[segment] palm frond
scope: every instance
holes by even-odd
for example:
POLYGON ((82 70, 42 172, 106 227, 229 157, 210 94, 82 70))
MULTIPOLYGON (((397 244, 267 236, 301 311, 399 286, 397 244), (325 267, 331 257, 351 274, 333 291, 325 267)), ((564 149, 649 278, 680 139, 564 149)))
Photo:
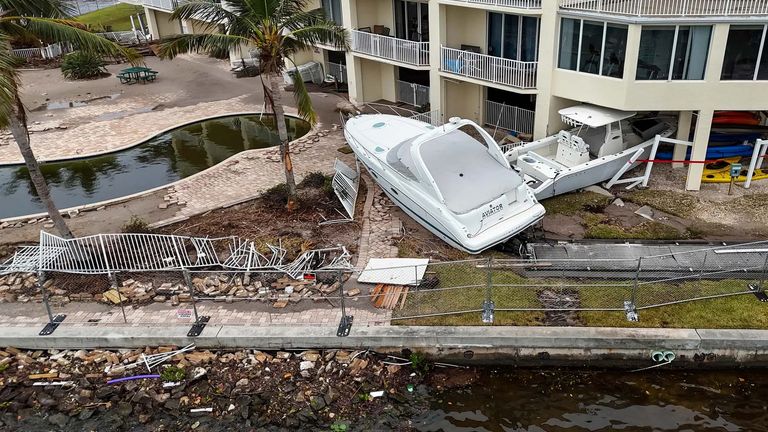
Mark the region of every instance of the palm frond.
POLYGON ((175 20, 179 19, 184 20, 193 19, 197 21, 199 25, 209 30, 213 29, 217 29, 220 24, 230 25, 239 20, 239 16, 222 7, 221 3, 216 3, 212 0, 195 0, 181 5, 172 12, 170 19, 175 20))
POLYGON ((292 30, 287 36, 296 40, 301 48, 308 49, 318 44, 323 44, 331 46, 338 50, 348 50, 350 45, 349 40, 349 35, 346 29, 331 21, 318 21, 316 23, 292 30))
POLYGON ((183 35, 178 35, 167 38, 161 43, 159 51, 159 57, 165 59, 172 59, 181 54, 193 52, 203 52, 208 53, 223 50, 228 50, 232 48, 248 42, 248 38, 240 36, 227 34, 185 34, 183 35))
POLYGON ((17 59, 12 54, 11 47, 8 37, 4 35, 0 35, 0 127, 6 127, 14 111, 14 107, 17 102, 18 90, 18 77, 16 69, 18 65, 17 59))
POLYGON ((291 72, 293 75, 293 91, 298 113, 298 115, 312 125, 317 124, 317 114, 314 110, 309 93, 298 69, 295 65, 291 72))
POLYGON ((0 0, 0 9, 11 15, 27 16, 51 18, 62 18, 69 17, 74 15, 75 9, 73 5, 64 2, 60 0, 0 0))
POLYGON ((134 50, 123 47, 114 42, 80 28, 80 23, 71 20, 33 17, 8 16, 0 18, 0 23, 15 22, 24 27, 27 31, 41 39, 73 43, 79 50, 115 57, 123 57, 132 63, 139 63, 143 57, 134 50))

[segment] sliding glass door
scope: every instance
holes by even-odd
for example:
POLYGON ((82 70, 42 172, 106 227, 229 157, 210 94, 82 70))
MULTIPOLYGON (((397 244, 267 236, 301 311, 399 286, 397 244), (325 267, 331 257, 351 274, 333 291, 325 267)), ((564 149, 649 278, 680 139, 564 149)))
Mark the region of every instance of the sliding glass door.
POLYGON ((496 13, 489 13, 488 20, 488 55, 523 61, 537 61, 538 31, 539 18, 496 13))
POLYGON ((428 6, 427 2, 399 0, 395 0, 395 18, 396 36, 397 38, 420 42, 428 42, 429 38, 428 15, 428 6))

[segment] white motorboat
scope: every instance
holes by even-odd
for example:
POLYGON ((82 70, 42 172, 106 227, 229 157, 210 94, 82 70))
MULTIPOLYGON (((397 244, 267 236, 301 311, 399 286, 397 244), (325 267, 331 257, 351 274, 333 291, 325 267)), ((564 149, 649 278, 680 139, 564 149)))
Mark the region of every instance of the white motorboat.
POLYGON ((411 118, 382 114, 366 114, 347 119, 345 126, 345 137, 358 158, 383 190, 403 211, 430 231, 454 247, 475 254, 511 238, 543 218, 545 212, 530 189, 510 166, 497 144, 488 133, 471 121, 452 117, 449 123, 439 127, 411 118))
POLYGON ((669 138, 677 129, 671 122, 658 118, 633 118, 637 113, 616 110, 585 104, 563 109, 558 112, 564 123, 576 127, 568 131, 564 130, 555 135, 536 141, 514 145, 504 153, 510 163, 523 175, 526 183, 530 185, 538 200, 569 192, 609 180, 622 168, 639 149, 644 149, 647 157, 656 135, 669 138))

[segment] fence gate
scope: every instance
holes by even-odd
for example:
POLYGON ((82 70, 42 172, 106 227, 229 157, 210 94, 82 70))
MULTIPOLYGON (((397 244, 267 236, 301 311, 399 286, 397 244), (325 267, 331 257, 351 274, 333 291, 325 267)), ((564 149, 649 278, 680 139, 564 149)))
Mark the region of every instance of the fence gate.
POLYGON ((430 92, 430 88, 431 87, 405 81, 397 80, 397 102, 400 102, 419 107, 423 106, 429 103, 430 92))

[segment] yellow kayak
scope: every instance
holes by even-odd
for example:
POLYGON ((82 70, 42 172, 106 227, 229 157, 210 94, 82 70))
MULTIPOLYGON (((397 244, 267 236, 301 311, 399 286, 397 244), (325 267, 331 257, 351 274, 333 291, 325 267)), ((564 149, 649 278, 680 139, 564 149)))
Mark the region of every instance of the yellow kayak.
MULTIPOLYGON (((732 163, 737 163, 742 158, 738 157, 732 157, 728 158, 724 158, 712 163, 705 165, 704 171, 702 177, 702 182, 709 183, 730 183, 731 179, 730 172, 730 167, 732 163)), ((768 179, 768 169, 755 169, 752 179, 753 181, 765 179, 768 179)), ((744 166, 741 171, 740 176, 736 177, 735 182, 745 182, 748 166, 744 166)))

